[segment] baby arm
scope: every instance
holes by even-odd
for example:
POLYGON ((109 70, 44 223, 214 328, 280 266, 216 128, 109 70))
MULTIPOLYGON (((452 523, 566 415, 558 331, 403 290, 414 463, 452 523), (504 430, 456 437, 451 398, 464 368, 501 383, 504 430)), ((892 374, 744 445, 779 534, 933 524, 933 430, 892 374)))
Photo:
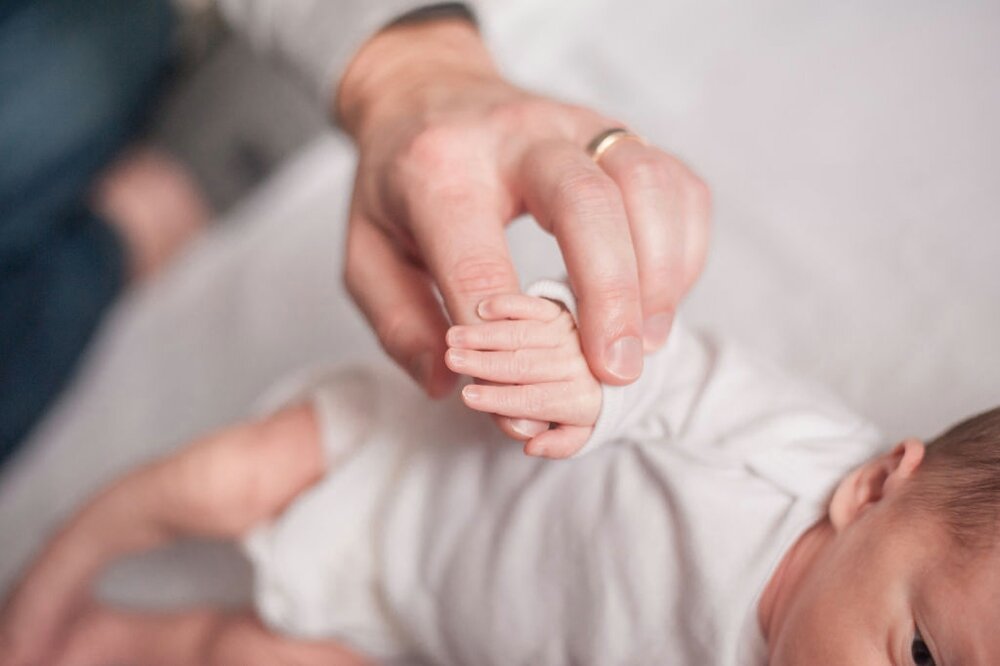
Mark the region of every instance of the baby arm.
MULTIPOLYGON (((120 556, 161 546, 184 536, 237 539, 255 524, 279 513, 293 498, 320 478, 327 468, 312 407, 294 406, 262 421, 232 427, 196 442, 175 455, 132 472, 95 497, 57 533, 30 567, 0 612, 0 665, 41 663, 59 663, 53 653, 73 647, 79 637, 96 641, 101 632, 81 632, 76 625, 94 616, 87 602, 92 581, 110 561, 120 556)), ((206 648, 208 630, 216 639, 224 622, 198 622, 193 615, 190 620, 148 624, 185 637, 192 650, 206 648)), ((190 653, 161 663, 211 663, 190 653)), ((185 641, 171 640, 158 645, 171 647, 171 654, 183 654, 185 641)), ((153 649, 153 642, 139 641, 142 649, 153 649)))
POLYGON ((524 450, 529 455, 553 458, 569 457, 580 451, 591 435, 601 409, 602 397, 601 385, 591 372, 583 355, 575 322, 571 313, 553 300, 520 294, 489 297, 479 305, 479 314, 485 323, 452 327, 447 334, 446 362, 452 370, 489 383, 467 385, 462 392, 463 401, 472 409, 513 418, 531 419, 551 423, 551 428, 526 442, 524 450))

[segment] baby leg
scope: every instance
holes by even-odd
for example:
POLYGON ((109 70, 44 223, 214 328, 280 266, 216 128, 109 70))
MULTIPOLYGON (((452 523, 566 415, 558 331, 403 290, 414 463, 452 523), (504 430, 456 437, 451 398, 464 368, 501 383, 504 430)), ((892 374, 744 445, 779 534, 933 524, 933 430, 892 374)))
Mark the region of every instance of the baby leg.
POLYGON ((287 409, 263 421, 236 426, 196 442, 175 455, 129 474, 98 495, 60 530, 30 567, 0 613, 0 665, 42 662, 58 644, 64 628, 86 603, 93 579, 110 561, 123 555, 155 548, 185 536, 237 538, 255 524, 279 513, 297 495, 320 478, 327 467, 313 410, 307 405, 287 409))
POLYGON ((104 666, 108 664, 126 663, 136 666, 265 666, 277 664, 299 664, 303 666, 363 666, 370 663, 359 655, 338 644, 328 641, 302 641, 277 636, 265 628, 251 613, 228 613, 206 610, 167 614, 128 613, 109 609, 93 608, 80 618, 69 633, 63 650, 53 662, 54 666, 104 666))

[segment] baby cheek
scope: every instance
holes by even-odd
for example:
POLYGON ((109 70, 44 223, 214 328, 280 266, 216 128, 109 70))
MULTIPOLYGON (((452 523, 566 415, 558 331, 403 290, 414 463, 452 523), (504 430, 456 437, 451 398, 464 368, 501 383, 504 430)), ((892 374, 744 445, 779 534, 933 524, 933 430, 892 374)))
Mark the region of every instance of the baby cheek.
POLYGON ((781 637, 771 652, 770 666, 797 666, 830 664, 858 666, 891 666, 887 647, 887 634, 882 629, 882 624, 865 617, 863 609, 846 599, 836 604, 818 603, 810 608, 804 608, 787 623, 781 637))
POLYGON ((847 643, 846 639, 839 639, 815 623, 796 622, 794 627, 789 626, 771 653, 770 666, 804 666, 808 664, 858 664, 849 658, 848 651, 844 649, 847 643))

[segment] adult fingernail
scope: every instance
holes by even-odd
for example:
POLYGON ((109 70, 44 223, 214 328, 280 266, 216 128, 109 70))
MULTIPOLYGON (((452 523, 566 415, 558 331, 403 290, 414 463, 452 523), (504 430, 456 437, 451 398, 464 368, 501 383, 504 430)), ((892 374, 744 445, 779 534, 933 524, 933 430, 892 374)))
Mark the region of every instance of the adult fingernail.
POLYGON ((662 346, 665 342, 668 336, 673 320, 672 314, 668 313, 661 313, 649 317, 644 321, 643 340, 646 351, 652 351, 662 346))
POLYGON ((526 419, 511 419, 509 424, 511 429, 519 436, 529 438, 536 436, 547 429, 547 424, 537 421, 526 419))
POLYGON ((474 384, 469 384, 462 389, 462 393, 465 398, 472 400, 476 400, 482 396, 481 392, 479 387, 474 384))
POLYGON ((638 337, 628 336, 619 339, 608 346, 606 352, 606 369, 618 378, 625 381, 635 380, 641 374, 643 363, 643 347, 642 342, 638 337))

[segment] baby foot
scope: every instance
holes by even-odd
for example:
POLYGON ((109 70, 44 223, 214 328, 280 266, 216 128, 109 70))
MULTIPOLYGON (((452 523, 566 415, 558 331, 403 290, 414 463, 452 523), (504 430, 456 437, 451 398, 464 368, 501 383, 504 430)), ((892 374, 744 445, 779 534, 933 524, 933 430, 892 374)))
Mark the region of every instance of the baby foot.
POLYGON ((188 172, 172 158, 155 148, 142 148, 129 153, 117 161, 99 181, 93 193, 92 207, 121 233, 127 249, 131 279, 142 281, 157 273, 206 226, 211 216, 210 208, 188 172))

